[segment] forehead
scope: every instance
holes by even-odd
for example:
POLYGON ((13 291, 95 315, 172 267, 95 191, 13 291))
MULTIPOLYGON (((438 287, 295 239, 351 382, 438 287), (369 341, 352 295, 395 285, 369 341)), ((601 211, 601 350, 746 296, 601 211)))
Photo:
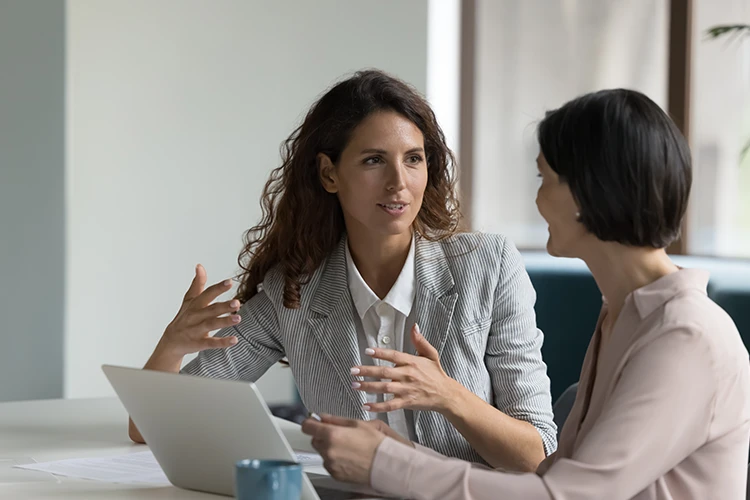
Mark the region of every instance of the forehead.
POLYGON ((423 147, 424 139, 422 132, 412 121, 400 114, 393 111, 380 111, 371 114, 367 117, 355 128, 351 138, 350 145, 362 145, 380 142, 397 144, 402 142, 409 147, 423 147))

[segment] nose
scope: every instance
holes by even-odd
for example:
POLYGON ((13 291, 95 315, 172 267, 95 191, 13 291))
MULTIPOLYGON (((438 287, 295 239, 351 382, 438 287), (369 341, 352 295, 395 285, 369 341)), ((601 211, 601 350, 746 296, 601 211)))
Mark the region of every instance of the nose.
POLYGON ((405 188, 404 171, 405 166, 400 162, 390 164, 387 168, 387 172, 386 189, 391 192, 397 192, 405 188))

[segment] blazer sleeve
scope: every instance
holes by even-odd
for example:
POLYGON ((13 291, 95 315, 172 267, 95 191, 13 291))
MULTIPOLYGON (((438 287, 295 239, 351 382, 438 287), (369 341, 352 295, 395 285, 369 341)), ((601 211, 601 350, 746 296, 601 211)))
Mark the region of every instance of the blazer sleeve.
POLYGON ((536 326, 536 317, 534 307, 536 295, 519 252, 509 240, 501 240, 498 251, 501 261, 499 279, 495 290, 491 325, 486 349, 485 362, 491 377, 495 403, 498 409, 511 417, 531 423, 539 431, 547 456, 557 449, 557 430, 553 418, 549 380, 546 366, 542 359, 541 349, 543 342, 543 334, 536 326))
POLYGON ((217 378, 256 382, 270 367, 284 356, 284 348, 280 339, 278 318, 272 303, 264 291, 260 291, 240 308, 239 313, 242 319, 238 325, 220 330, 214 336, 221 337, 236 335, 239 343, 224 349, 213 349, 202 351, 180 371, 185 374, 217 378))

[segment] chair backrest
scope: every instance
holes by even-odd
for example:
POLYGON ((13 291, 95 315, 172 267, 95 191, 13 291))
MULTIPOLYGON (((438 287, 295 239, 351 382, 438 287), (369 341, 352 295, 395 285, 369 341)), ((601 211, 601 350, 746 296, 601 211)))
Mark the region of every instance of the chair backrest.
POLYGON ((553 411, 554 421, 557 426, 557 432, 558 440, 562 429, 569 415, 575 401, 578 387, 578 383, 576 382, 567 388, 555 402, 553 406, 553 411))

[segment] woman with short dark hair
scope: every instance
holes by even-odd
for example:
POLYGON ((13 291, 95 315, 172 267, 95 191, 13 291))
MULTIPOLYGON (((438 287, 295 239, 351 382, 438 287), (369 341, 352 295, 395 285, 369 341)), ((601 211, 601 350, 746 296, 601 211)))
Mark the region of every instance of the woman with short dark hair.
POLYGON ((575 404, 562 430, 558 451, 542 463, 535 474, 512 474, 486 470, 418 448, 407 447, 377 431, 343 419, 325 416, 322 422, 307 420, 303 427, 325 459, 327 468, 338 479, 366 483, 396 496, 424 499, 588 499, 692 500, 744 498, 750 429, 750 366, 747 352, 733 322, 706 294, 708 273, 675 267, 664 250, 679 234, 691 186, 691 166, 688 145, 669 117, 646 96, 631 90, 608 90, 582 96, 547 114, 537 130, 540 148, 537 164, 541 183, 535 203, 549 226, 548 252, 552 255, 581 258, 588 265, 604 297, 603 308, 585 359, 575 404))

